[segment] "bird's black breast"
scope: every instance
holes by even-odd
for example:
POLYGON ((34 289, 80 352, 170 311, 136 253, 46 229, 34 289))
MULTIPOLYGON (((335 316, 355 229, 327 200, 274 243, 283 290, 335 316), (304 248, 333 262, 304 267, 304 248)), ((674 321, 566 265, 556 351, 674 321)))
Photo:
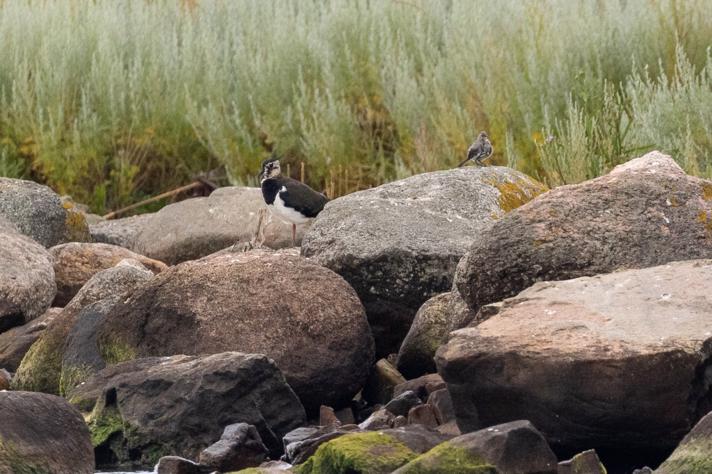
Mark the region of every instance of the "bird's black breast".
POLYGON ((275 197, 281 188, 281 186, 276 179, 272 178, 263 181, 261 185, 262 193, 266 204, 270 205, 274 204, 275 197))

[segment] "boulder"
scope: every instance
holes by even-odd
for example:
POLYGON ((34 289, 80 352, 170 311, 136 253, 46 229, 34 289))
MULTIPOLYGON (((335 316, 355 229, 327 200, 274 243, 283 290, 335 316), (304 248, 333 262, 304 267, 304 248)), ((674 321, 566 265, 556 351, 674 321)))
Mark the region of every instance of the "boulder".
POLYGON ((415 406, 410 409, 408 413, 408 425, 414 424, 421 425, 427 428, 435 430, 439 424, 434 408, 430 405, 426 403, 415 406))
MULTIPOLYGON (((49 307, 56 292, 53 269, 50 256, 43 247, 31 239, 15 231, 14 227, 5 223, 0 214, 0 333, 13 327, 22 325, 42 315, 49 307)), ((2 183, 4 178, 0 178, 0 203, 2 203, 2 183)))
POLYGON ((381 432, 365 432, 361 433, 347 434, 322 444, 313 455, 304 463, 296 467, 295 471, 299 474, 319 474, 323 473, 344 474, 384 474, 389 473, 416 457, 416 453, 392 436, 381 432))
POLYGON ((49 308, 43 315, 22 326, 15 327, 7 331, 0 334, 0 368, 4 368, 12 372, 16 371, 20 364, 22 359, 32 345, 40 336, 52 321, 63 310, 60 308, 49 308))
POLYGON ((263 442, 255 426, 244 423, 236 423, 226 427, 220 439, 201 452, 199 458, 200 464, 208 467, 215 471, 225 472, 258 466, 264 461, 269 451, 263 442))
POLYGON ((108 467, 133 465, 145 467, 154 465, 163 455, 176 455, 190 459, 196 459, 200 452, 221 436, 223 427, 235 423, 247 423, 255 426, 262 440, 275 456, 281 452, 281 437, 305 422, 305 412, 297 397, 273 362, 264 355, 228 352, 206 356, 181 356, 144 358, 109 366, 72 391, 68 399, 86 414, 97 455, 97 465, 108 467))
POLYGON ((148 213, 128 217, 103 221, 88 225, 93 242, 110 244, 122 247, 136 252, 138 248, 137 240, 139 235, 144 227, 149 227, 155 215, 155 213, 148 213))
POLYGON ((338 408, 347 404, 363 385, 373 360, 373 343, 362 305, 352 288, 335 273, 303 258, 283 252, 260 251, 242 253, 226 253, 175 266, 158 275, 111 311, 99 331, 99 347, 107 363, 114 363, 129 357, 163 356, 177 354, 207 354, 235 350, 265 354, 274 360, 310 412, 316 412, 321 404, 338 408))
MULTIPOLYGON (((292 246, 291 235, 291 224, 285 223, 269 212, 259 188, 241 187, 225 187, 215 190, 209 197, 193 198, 168 205, 140 224, 140 229, 136 236, 134 250, 147 256, 173 265, 185 261, 203 257, 235 244, 256 241, 264 246, 277 249, 292 246)), ((298 240, 300 240, 303 230, 299 229, 298 240)))
POLYGON ((373 330, 379 357, 395 352, 404 338, 419 307, 433 295, 451 290, 456 265, 476 238, 507 212, 546 190, 544 186, 521 173, 507 168, 492 166, 463 168, 422 174, 349 195, 329 202, 314 222, 302 243, 302 254, 312 258, 343 276, 355 289, 363 302, 373 330))
MULTIPOLYGON (((55 394, 67 393, 61 390, 61 379, 62 361, 67 338, 78 319, 78 315, 85 306, 109 297, 119 297, 129 293, 153 277, 153 274, 136 261, 124 260, 115 267, 98 272, 88 281, 64 309, 49 323, 47 328, 30 348, 23 358, 13 382, 14 387, 21 390, 38 391, 55 394)), ((74 373, 71 377, 65 379, 69 382, 75 380, 74 373)))
POLYGON ((37 393, 13 391, 0 391, 0 459, 0 473, 11 473, 94 474, 94 455, 87 426, 79 413, 64 400, 55 396, 37 393))
POLYGON ((447 383, 453 401, 458 424, 463 432, 515 419, 529 419, 546 435, 550 443, 577 451, 594 448, 619 449, 672 449, 710 407, 709 377, 707 368, 712 362, 712 294, 709 290, 712 273, 712 260, 696 260, 556 282, 540 282, 515 297, 504 301, 498 314, 475 326, 455 331, 449 343, 439 349, 436 358, 439 371, 447 383))
POLYGON ((73 242, 52 247, 49 252, 52 256, 57 292, 53 305, 63 307, 74 297, 81 288, 92 276, 100 271, 113 267, 126 258, 138 261, 144 266, 155 274, 159 273, 168 267, 160 261, 150 259, 119 246, 101 243, 83 243, 73 242))
POLYGON ((350 433, 357 432, 361 432, 358 426, 330 427, 321 426, 317 427, 310 426, 297 428, 286 435, 283 439, 286 459, 293 464, 300 464, 304 462, 315 453, 319 446, 331 440, 350 433))
POLYGON ((417 312, 409 330, 399 350, 396 363, 398 369, 406 378, 412 378, 436 371, 434 356, 437 349, 447 342, 449 333, 454 330, 464 327, 471 323, 477 314, 469 308, 456 290, 437 295, 425 302, 417 312))
MULTIPOLYGON (((712 411, 705 415, 683 439, 667 460, 666 460, 655 470, 655 474, 704 474, 712 472, 712 411)), ((709 372, 709 365, 706 370, 709 372)), ((708 404, 707 409, 711 408, 708 404)))
POLYGON ((540 432, 528 421, 520 420, 488 428, 454 438, 439 445, 397 470, 392 474, 437 473, 445 472, 495 474, 500 472, 510 474, 557 474, 557 459, 540 432))
POLYGON ((644 268, 679 260, 712 258, 712 182, 686 175, 673 159, 658 152, 653 152, 616 167, 607 175, 580 184, 559 187, 508 214, 498 221, 485 233, 480 234, 458 266, 454 284, 472 310, 514 295, 538 281, 562 280, 605 273, 624 268, 644 268))
POLYGON ((72 241, 86 241, 90 238, 86 221, 82 213, 75 210, 72 201, 63 201, 56 193, 46 186, 35 183, 31 181, 0 177, 0 216, 13 223, 20 232, 47 248, 62 243, 72 241))
POLYGON ((367 418, 358 425, 362 430, 375 431, 394 427, 396 416, 383 407, 376 410, 367 418))

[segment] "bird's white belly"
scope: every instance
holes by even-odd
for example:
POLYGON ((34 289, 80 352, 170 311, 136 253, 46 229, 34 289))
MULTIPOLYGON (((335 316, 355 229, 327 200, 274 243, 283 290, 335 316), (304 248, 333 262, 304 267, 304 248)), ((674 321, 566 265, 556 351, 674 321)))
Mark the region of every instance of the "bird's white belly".
POLYGON ((278 192, 274 200, 273 204, 268 206, 272 213, 276 215, 282 219, 295 224, 302 224, 310 221, 311 219, 302 215, 302 214, 291 208, 285 206, 284 201, 280 197, 278 192))

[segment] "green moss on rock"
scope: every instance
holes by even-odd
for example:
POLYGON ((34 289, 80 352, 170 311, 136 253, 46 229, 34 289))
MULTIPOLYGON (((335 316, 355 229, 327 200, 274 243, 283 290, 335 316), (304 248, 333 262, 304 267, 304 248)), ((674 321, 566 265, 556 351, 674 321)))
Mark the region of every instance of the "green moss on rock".
POLYGON ((59 385, 60 392, 62 396, 66 397, 72 389, 76 387, 87 380, 95 371, 88 366, 84 365, 79 366, 63 366, 61 370, 59 385))
POLYGON ((376 432, 368 432, 342 436, 320 446, 314 455, 305 462, 295 468, 295 472, 302 474, 317 474, 321 473, 342 474, 370 474, 389 473, 418 456, 405 445, 391 436, 376 432))
POLYGON ((100 352, 107 365, 110 365, 135 359, 137 355, 136 349, 123 341, 116 338, 111 337, 100 341, 99 346, 100 352))
POLYGON ((62 350, 62 343, 54 332, 46 331, 30 348, 23 358, 15 376, 12 381, 13 390, 19 390, 41 392, 58 395, 60 394, 59 379, 60 381, 62 350))
POLYGON ((463 448, 455 446, 448 442, 444 442, 427 452, 419 456, 398 470, 398 474, 497 474, 497 469, 480 457, 472 454, 463 448))

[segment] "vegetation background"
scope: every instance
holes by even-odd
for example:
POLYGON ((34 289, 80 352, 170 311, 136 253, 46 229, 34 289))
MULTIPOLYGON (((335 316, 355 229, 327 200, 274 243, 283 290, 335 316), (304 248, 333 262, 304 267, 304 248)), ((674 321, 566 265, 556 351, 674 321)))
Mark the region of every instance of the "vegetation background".
POLYGON ((88 204, 100 213, 188 182, 194 174, 224 166, 233 182, 255 184, 260 161, 271 152, 283 157, 296 177, 304 161, 307 182, 332 197, 416 173, 452 167, 459 162, 478 130, 489 130, 495 149, 494 163, 513 166, 551 185, 576 182, 602 174, 617 164, 655 147, 673 155, 688 172, 712 177, 712 3, 708 0, 201 0, 4 0, 0 0, 0 175, 35 179, 88 204))

